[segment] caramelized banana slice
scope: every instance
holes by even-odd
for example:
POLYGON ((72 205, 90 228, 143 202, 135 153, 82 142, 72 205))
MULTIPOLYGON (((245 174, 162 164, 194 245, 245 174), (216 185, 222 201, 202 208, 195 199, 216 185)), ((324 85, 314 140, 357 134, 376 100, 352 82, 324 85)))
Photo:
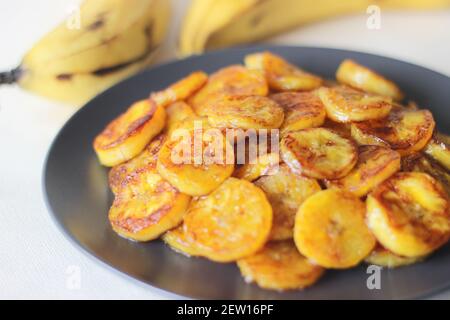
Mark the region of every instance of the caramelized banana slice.
POLYGON ((266 244, 264 248, 256 254, 249 257, 238 260, 237 264, 246 282, 256 282, 261 288, 276 290, 281 290, 302 289, 312 285, 321 277, 324 272, 323 268, 312 263, 306 258, 299 253, 293 242, 289 241, 280 241, 266 244))
POLYGON ((424 148, 432 136, 435 125, 433 117, 430 111, 426 110, 421 110, 413 111, 396 108, 384 119, 373 120, 356 123, 351 124, 351 130, 352 136, 360 145, 377 145, 388 146, 397 151, 403 156, 407 155, 424 148))
POLYGON ((450 236, 450 209, 448 197, 440 184, 428 174, 415 172, 404 172, 396 174, 377 187, 367 198, 367 214, 368 224, 379 242, 386 248, 396 254, 407 257, 418 257, 428 254, 447 242, 450 236))
POLYGON ((218 262, 230 262, 251 255, 263 247, 268 238, 272 223, 272 209, 262 190, 247 181, 234 178, 229 178, 219 187, 209 195, 198 199, 192 202, 184 218, 187 234, 195 240, 200 255, 218 262))
POLYGON ((333 121, 327 118, 324 123, 322 127, 333 131, 343 137, 351 140, 353 139, 351 135, 351 124, 349 123, 342 123, 333 121))
POLYGON ((138 241, 147 241, 155 239, 168 230, 180 224, 190 201, 190 197, 181 193, 173 187, 158 174, 154 168, 147 168, 148 172, 145 173, 145 182, 130 188, 123 188, 116 196, 109 213, 109 219, 114 231, 124 237, 138 241))
POLYGON ((417 263, 423 261, 425 257, 405 257, 397 255, 386 249, 381 246, 377 246, 365 260, 366 263, 380 266, 390 268, 395 268, 409 265, 417 263))
POLYGON ((284 118, 284 111, 276 102, 266 97, 260 96, 226 96, 219 100, 215 100, 211 103, 206 103, 202 110, 201 115, 207 116, 210 124, 215 127, 222 128, 262 129, 275 129, 280 127, 284 118))
POLYGON ((107 126, 94 140, 93 146, 101 164, 105 166, 115 166, 132 158, 139 154, 145 147, 151 139, 161 132, 164 127, 166 115, 164 108, 158 107, 151 100, 147 99, 135 103, 125 112, 111 122, 107 126))
POLYGON ((330 88, 323 87, 318 90, 318 94, 325 107, 328 117, 334 121, 341 122, 347 122, 360 121, 385 118, 388 115, 392 107, 391 98, 375 95, 350 88, 346 86, 338 86, 330 88))
POLYGON ((439 163, 445 168, 450 171, 450 145, 446 143, 442 140, 437 137, 439 136, 434 136, 428 143, 424 149, 424 152, 433 159, 439 163))
POLYGON ((403 94, 395 83, 385 78, 376 72, 349 59, 345 59, 340 65, 336 73, 336 77, 338 81, 345 84, 364 91, 392 98, 396 100, 403 100, 403 94))
POLYGON ((359 198, 343 191, 336 189, 329 189, 317 193, 306 199, 300 207, 296 217, 294 235, 295 242, 300 252, 314 262, 326 268, 349 268, 358 264, 372 251, 376 244, 376 240, 366 225, 365 218, 366 206, 359 198))
POLYGON ((300 176, 293 173, 285 164, 281 164, 277 173, 273 175, 264 176, 257 180, 254 184, 262 189, 265 193, 272 207, 273 213, 273 223, 271 233, 269 238, 272 240, 283 240, 292 238, 295 220, 295 216, 301 203, 307 198, 313 194, 321 190, 320 186, 316 180, 300 176))
POLYGON ((444 168, 432 160, 426 157, 420 153, 416 153, 403 158, 402 159, 402 171, 412 172, 423 172, 428 174, 440 182, 450 197, 450 173, 444 168))
POLYGON ((262 53, 258 53, 247 55, 245 58, 245 64, 249 69, 260 70, 264 72, 270 88, 279 91, 303 91, 312 90, 321 86, 322 82, 321 78, 304 71, 288 62, 279 56, 268 52, 264 52, 262 53))
POLYGON ((324 123, 326 115, 325 109, 321 101, 317 96, 317 95, 311 92, 285 92, 276 94, 269 97, 283 107, 285 114, 284 121, 281 127, 281 133, 283 134, 289 131, 294 131, 312 127, 319 127, 324 123))
POLYGON ((262 176, 275 174, 278 170, 279 162, 279 153, 267 153, 260 156, 254 161, 243 164, 234 171, 233 176, 237 178, 242 179, 249 181, 253 181, 257 179, 262 176))
POLYGON ((284 161, 294 172, 311 178, 322 179, 336 179, 346 176, 352 169, 357 161, 357 149, 353 142, 342 137, 330 130, 322 128, 311 128, 288 133, 282 138, 280 146, 281 156, 284 161))
POLYGON ((168 231, 162 236, 162 240, 168 245, 175 251, 189 257, 192 256, 198 256, 198 250, 196 247, 195 240, 193 239, 187 234, 185 225, 181 223, 181 225, 173 229, 168 231))
POLYGON ((205 86, 191 98, 189 99, 188 103, 193 107, 195 112, 199 115, 202 115, 202 108, 205 103, 220 99, 225 96, 248 96, 255 95, 266 96, 268 93, 268 86, 266 81, 261 72, 250 70, 240 65, 233 65, 222 69, 211 75, 209 80, 205 86))
POLYGON ((388 178, 400 169, 401 156, 397 152, 385 147, 375 146, 361 146, 359 149, 358 163, 348 175, 338 180, 324 180, 328 188, 336 187, 342 189, 355 195, 361 197, 365 195, 376 186, 388 178))
POLYGON ((161 91, 157 92, 151 94, 150 98, 155 101, 158 106, 165 107, 175 102, 187 99, 201 88, 207 82, 208 78, 207 74, 201 71, 197 71, 192 73, 188 76, 171 85, 167 88, 161 91))
POLYGON ((164 140, 164 135, 162 134, 153 139, 143 152, 134 158, 122 164, 113 167, 109 173, 109 185, 113 193, 116 194, 122 189, 128 186, 133 187, 139 187, 139 184, 145 183, 147 173, 154 174, 154 170, 156 166, 159 151, 164 140))
POLYGON ((179 101, 171 104, 166 108, 167 119, 167 123, 166 127, 169 135, 173 132, 177 125, 186 120, 195 118, 197 116, 193 110, 188 104, 183 101, 179 101))
POLYGON ((179 128, 177 128, 165 142, 160 151, 157 163, 157 169, 160 174, 174 186, 182 192, 194 196, 198 196, 207 194, 214 190, 233 173, 234 167, 234 155, 233 148, 226 139, 220 130, 208 127, 206 119, 198 120, 188 121, 179 128))

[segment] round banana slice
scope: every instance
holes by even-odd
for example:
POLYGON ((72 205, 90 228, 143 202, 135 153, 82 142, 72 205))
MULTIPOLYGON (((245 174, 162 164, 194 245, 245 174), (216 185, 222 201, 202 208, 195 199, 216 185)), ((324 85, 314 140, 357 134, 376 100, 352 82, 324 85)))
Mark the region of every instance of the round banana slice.
POLYGON ((205 103, 210 103, 215 100, 219 100, 225 96, 248 96, 255 95, 266 96, 268 93, 268 85, 262 73, 254 70, 250 70, 240 65, 233 65, 219 70, 215 73, 211 75, 207 84, 192 97, 187 101, 198 115, 203 115, 202 108, 205 103))
POLYGON ((278 172, 279 162, 279 153, 267 153, 258 157, 257 157, 255 161, 249 162, 244 164, 239 167, 234 171, 233 176, 237 178, 242 179, 249 181, 253 181, 257 179, 262 176, 275 174, 278 172))
POLYGON ((258 53, 247 55, 245 58, 245 64, 249 69, 260 70, 264 72, 270 88, 279 91, 305 91, 312 90, 321 86, 322 82, 321 78, 305 71, 291 64, 279 56, 268 52, 264 52, 262 53, 258 53))
POLYGON ((372 189, 395 173, 400 170, 401 160, 399 153, 389 148, 377 146, 361 146, 359 149, 358 161, 356 165, 348 175, 338 180, 325 180, 326 187, 331 188, 336 187, 351 193, 359 197, 366 195, 372 189))
POLYGON ((151 139, 161 132, 164 127, 166 115, 164 108, 158 107, 151 100, 147 99, 135 103, 125 112, 108 124, 106 128, 94 139, 93 146, 101 164, 105 166, 114 166, 124 162, 138 155, 145 147, 151 139))
POLYGON ((233 148, 219 129, 210 128, 204 118, 200 120, 186 121, 172 133, 164 143, 160 150, 157 165, 158 172, 168 181, 179 190, 184 193, 194 196, 199 196, 207 194, 214 190, 224 181, 233 174, 234 166, 234 152, 233 148))
POLYGON ((330 130, 322 128, 311 128, 298 131, 290 132, 283 136, 280 145, 281 156, 283 160, 294 172, 311 178, 322 179, 337 179, 345 176, 350 172, 357 162, 357 148, 351 140, 342 137, 330 130))
POLYGON ((450 144, 446 143, 437 136, 434 136, 428 143, 425 147, 424 150, 425 154, 426 154, 439 163, 445 168, 450 171, 450 144))
POLYGON ((184 121, 192 118, 192 119, 196 117, 196 115, 192 108, 188 104, 183 101, 178 101, 167 106, 166 109, 167 118, 167 122, 166 129, 169 136, 180 123, 184 121))
POLYGON ((190 197, 181 193, 161 177, 154 168, 145 173, 145 183, 141 183, 131 188, 124 188, 117 194, 109 212, 109 220, 112 226, 113 230, 123 237, 139 241, 147 241, 155 239, 165 232, 181 223, 184 214, 190 202, 190 197))
POLYGON ((341 122, 349 122, 360 121, 385 118, 388 115, 392 108, 391 98, 370 94, 345 86, 339 86, 330 88, 323 87, 318 90, 318 94, 325 107, 328 117, 334 121, 341 122))
POLYGON ((165 107, 175 102, 187 99, 205 85, 208 79, 208 75, 206 73, 199 71, 192 73, 188 76, 171 85, 167 88, 161 91, 153 93, 150 96, 151 99, 155 101, 158 106, 165 107))
POLYGON ((196 247, 195 240, 191 238, 187 232, 184 224, 181 225, 173 229, 168 231, 162 236, 162 240, 168 245, 175 251, 189 257, 192 256, 198 256, 198 250, 196 247))
POLYGON ((327 268, 349 268, 358 264, 372 251, 376 244, 376 240, 365 223, 366 206, 358 197, 337 189, 330 189, 318 192, 306 199, 300 207, 296 217, 294 233, 294 239, 297 247, 301 253, 317 264, 327 268))
POLYGON ((365 260, 366 263, 380 266, 390 268, 395 268, 409 265, 417 263, 423 261, 426 257, 405 257, 397 255, 386 249, 381 246, 377 246, 370 254, 365 260))
POLYGON ((247 181, 234 178, 229 178, 218 188, 209 195, 193 201, 189 207, 184 219, 187 234, 194 239, 200 255, 218 262, 230 262, 250 255, 262 248, 267 240, 272 224, 272 209, 262 190, 247 181))
POLYGON ((299 207, 303 202, 307 198, 322 189, 316 180, 300 176, 293 173, 285 164, 281 164, 277 173, 270 175, 264 176, 257 180, 254 184, 263 190, 272 206, 273 214, 273 220, 271 233, 269 239, 272 240, 283 240, 292 238, 295 221, 295 216, 299 207))
POLYGON ((285 114, 284 121, 281 127, 281 133, 283 134, 289 131, 294 131, 314 127, 319 127, 324 123, 326 115, 325 109, 321 101, 317 96, 317 95, 311 92, 284 92, 269 96, 272 100, 276 101, 279 105, 283 107, 285 114))
POLYGON ((312 285, 321 277, 324 272, 323 268, 312 263, 306 258, 300 254, 292 241, 269 242, 260 252, 248 257, 238 260, 237 264, 246 282, 254 282, 262 288, 283 291, 283 290, 302 289, 312 285))
POLYGON ((165 137, 163 134, 159 134, 146 148, 143 152, 134 158, 112 168, 109 173, 109 185, 113 193, 116 194, 126 187, 139 187, 139 184, 146 182, 146 173, 154 174, 154 170, 156 166, 159 151, 161 147, 165 137))
POLYGON ((373 120, 355 123, 351 124, 351 130, 352 136, 360 145, 375 145, 388 146, 397 151, 403 156, 407 155, 424 148, 432 136, 435 125, 433 117, 430 111, 424 110, 411 111, 398 108, 394 108, 386 119, 373 120))
POLYGON ((403 94, 395 83, 383 77, 383 76, 368 68, 359 64, 352 60, 346 58, 340 65, 336 73, 336 77, 338 81, 345 84, 364 91, 392 98, 396 100, 403 100, 403 94))
POLYGON ((369 226, 382 246, 396 254, 407 257, 418 257, 428 254, 447 242, 450 236, 450 208, 448 196, 438 182, 428 174, 415 172, 402 172, 396 174, 377 187, 367 198, 367 217, 369 226))
POLYGON ((280 127, 284 118, 284 110, 275 101, 263 96, 226 96, 219 100, 214 100, 213 102, 204 104, 201 115, 208 117, 209 122, 213 127, 222 128, 262 129, 275 129, 280 127))

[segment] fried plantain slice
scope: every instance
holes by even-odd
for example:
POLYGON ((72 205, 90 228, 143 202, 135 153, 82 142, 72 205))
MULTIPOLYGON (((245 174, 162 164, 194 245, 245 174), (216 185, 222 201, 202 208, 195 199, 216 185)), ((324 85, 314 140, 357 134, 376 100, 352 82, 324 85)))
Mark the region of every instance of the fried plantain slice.
POLYGON ((402 100, 404 95, 395 83, 385 78, 381 75, 370 69, 350 59, 345 59, 340 65, 337 70, 336 75, 337 80, 342 83, 361 90, 371 93, 393 98, 396 100, 402 100))
POLYGON ((418 257, 428 254, 447 242, 450 236, 450 210, 448 196, 438 181, 427 174, 416 172, 402 172, 396 174, 378 186, 367 198, 367 217, 369 226, 382 246, 396 254, 407 257, 418 257))
POLYGON ((388 115, 392 108, 392 99, 387 97, 379 96, 373 94, 367 93, 345 86, 337 86, 331 88, 323 87, 318 90, 318 94, 326 110, 328 117, 332 120, 338 122, 348 122, 361 121, 384 118, 388 115))
POLYGON ((117 193, 114 201, 110 209, 108 217, 114 231, 123 237, 138 241, 147 241, 155 239, 168 230, 180 224, 190 201, 190 196, 183 194, 173 187, 158 174, 155 168, 146 168, 145 181, 137 185, 129 186, 123 188, 117 193))
POLYGON ((376 244, 376 240, 365 223, 365 216, 366 208, 364 202, 352 194, 336 189, 330 189, 318 192, 306 199, 300 207, 296 217, 294 233, 294 239, 297 247, 301 253, 319 265, 328 268, 349 268, 358 264, 372 251, 376 244))
POLYGON ((153 170, 156 166, 159 151, 165 138, 164 134, 160 134, 145 148, 143 152, 134 158, 129 160, 126 162, 113 167, 109 172, 109 185, 113 193, 116 194, 120 192, 120 190, 128 186, 132 187, 134 186, 139 187, 139 184, 145 183, 147 173, 154 174, 153 170))
POLYGON ((283 123, 281 127, 281 133, 283 134, 289 131, 294 131, 312 127, 319 127, 324 123, 326 115, 325 109, 321 101, 314 92, 284 92, 271 95, 270 98, 278 103, 284 109, 285 115, 283 123))
POLYGON ((321 78, 305 71, 291 64, 279 56, 268 52, 258 53, 250 54, 245 57, 245 65, 250 69, 259 70, 264 72, 270 88, 277 91, 305 91, 312 90, 321 86, 322 82, 321 78))
POLYGON ((237 178, 242 179, 249 181, 253 181, 257 179, 262 176, 270 175, 274 174, 278 171, 279 161, 280 161, 278 153, 267 153, 258 157, 254 162, 248 162, 236 168, 233 174, 233 176, 237 178))
POLYGON ((323 268, 312 263, 306 258, 300 254, 292 241, 269 242, 260 252, 248 257, 238 260, 237 264, 246 282, 254 282, 262 288, 283 291, 283 290, 302 289, 312 285, 321 277, 324 272, 323 268))
POLYGON ((275 101, 263 96, 225 96, 218 100, 214 100, 210 103, 205 103, 202 109, 201 115, 208 117, 208 120, 212 126, 220 128, 264 129, 275 129, 280 127, 284 118, 284 110, 275 101))
POLYGON ((203 115, 202 109, 204 104, 220 99, 226 96, 248 96, 255 95, 266 96, 268 93, 268 85, 262 73, 258 71, 248 69, 240 65, 232 65, 219 70, 210 76, 209 80, 206 85, 187 101, 198 115, 203 115))
POLYGON ((162 236, 162 240, 170 247, 175 251, 189 257, 192 256, 198 256, 198 250, 196 247, 195 240, 191 238, 189 234, 186 232, 186 228, 184 224, 182 224, 175 228, 168 231, 162 236))
POLYGON ((286 164, 281 164, 277 173, 270 175, 264 176, 253 183, 263 190, 272 206, 273 214, 273 220, 271 233, 269 239, 272 240, 283 240, 292 238, 295 221, 295 216, 299 207, 303 201, 313 194, 321 190, 319 183, 314 179, 303 177, 294 173, 288 168, 286 164))
POLYGON ((346 176, 352 169, 357 161, 357 148, 353 142, 340 136, 329 129, 321 128, 311 128, 298 131, 290 132, 283 136, 280 145, 281 156, 283 160, 294 172, 311 178, 322 179, 336 179, 346 176))
POLYGON ((426 257, 406 257, 400 256, 384 248, 379 244, 370 254, 365 260, 366 263, 380 266, 390 268, 395 268, 409 265, 417 263, 423 261, 426 257))
POLYGON ((424 149, 424 153, 426 154, 443 166, 446 170, 450 170, 450 145, 436 135, 427 143, 424 149))
POLYGON ((372 189, 395 173, 400 170, 401 158, 398 152, 385 147, 375 146, 360 146, 358 152, 359 152, 357 164, 347 176, 337 180, 325 180, 326 187, 331 188, 336 187, 351 193, 359 197, 366 195, 372 189))
POLYGON ((195 239, 199 254, 217 262, 230 262, 250 255, 262 248, 267 240, 272 224, 272 209, 262 190, 247 181, 234 178, 230 178, 209 195, 193 201, 190 206, 185 216, 184 221, 188 235, 195 239))
POLYGON ((104 130, 94 139, 93 146, 101 164, 105 166, 114 166, 124 162, 138 155, 145 147, 151 139, 161 132, 164 127, 166 115, 164 108, 158 107, 151 100, 147 99, 135 103, 125 112, 108 124, 104 130))
POLYGON ((447 170, 431 159, 427 158, 421 153, 416 153, 402 158, 402 171, 411 172, 423 172, 428 174, 440 182, 450 197, 450 174, 447 170))
POLYGON ((183 101, 178 101, 167 106, 166 109, 167 119, 166 130, 169 135, 174 131, 178 124, 186 120, 195 118, 197 117, 195 113, 191 107, 187 103, 183 101))
POLYGON ((397 151, 403 156, 407 155, 424 148, 432 136, 435 125, 433 117, 430 111, 426 110, 407 110, 398 108, 394 108, 387 118, 354 123, 351 126, 352 137, 361 145, 375 145, 388 146, 397 151))
POLYGON ((197 71, 192 73, 186 77, 171 85, 165 89, 151 94, 150 99, 154 100, 158 106, 166 107, 171 104, 180 101, 185 100, 191 96, 201 88, 204 86, 208 79, 208 76, 205 72, 197 71))
POLYGON ((182 192, 194 196, 199 196, 207 194, 215 189, 233 173, 234 167, 234 153, 233 148, 219 129, 210 128, 205 119, 187 120, 168 137, 161 148, 157 163, 157 170, 165 179, 182 192))

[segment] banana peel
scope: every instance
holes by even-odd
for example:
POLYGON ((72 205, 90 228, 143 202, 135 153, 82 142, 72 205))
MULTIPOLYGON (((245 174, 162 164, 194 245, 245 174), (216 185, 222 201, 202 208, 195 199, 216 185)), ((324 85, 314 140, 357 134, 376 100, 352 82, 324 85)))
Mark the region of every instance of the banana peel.
POLYGON ((170 15, 170 2, 166 0, 97 0, 83 2, 80 8, 80 28, 69 28, 66 21, 63 22, 34 45, 24 57, 19 67, 9 72, 0 74, 0 83, 16 83, 23 88, 40 95, 70 104, 81 105, 92 97, 121 80, 143 69, 151 62, 156 50, 162 42, 166 34, 170 15))
POLYGON ((181 56, 185 56, 193 54, 200 54, 206 50, 226 47, 238 44, 254 42, 304 24, 335 16, 360 12, 365 12, 368 7, 374 4, 378 5, 382 9, 417 9, 415 10, 445 8, 450 6, 450 0, 387 0, 374 2, 373 0, 347 0, 343 1, 329 0, 235 0, 193 0, 184 20, 179 39, 178 51, 181 56))

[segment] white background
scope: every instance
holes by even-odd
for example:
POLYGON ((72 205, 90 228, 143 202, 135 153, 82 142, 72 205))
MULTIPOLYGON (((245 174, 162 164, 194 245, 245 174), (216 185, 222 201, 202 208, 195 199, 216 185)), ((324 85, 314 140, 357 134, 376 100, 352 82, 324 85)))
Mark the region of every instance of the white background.
MULTIPOLYGON (((41 186, 41 174, 45 155, 53 138, 68 118, 77 110, 73 107, 61 105, 32 95, 16 87, 0 87, 0 298, 71 298, 117 299, 128 298, 138 299, 171 298, 175 296, 151 288, 118 273, 82 253, 63 237, 51 219, 44 204, 41 186), (71 289, 70 273, 80 271, 81 287, 71 289)), ((304 27, 274 39, 269 42, 353 49, 381 54, 416 63, 441 72, 450 76, 450 10, 438 12, 404 13, 382 13, 381 30, 370 30, 366 28, 367 15, 344 17, 304 27)), ((78 4, 77 0, 16 0, 0 2, 0 70, 12 68, 19 63, 22 56, 31 45, 67 14, 71 6, 78 4)), ((160 61, 172 58, 171 49, 175 44, 175 34, 188 0, 174 0, 175 14, 170 38, 160 57, 160 61)), ((439 294, 436 298, 450 298, 450 291, 439 294)))

